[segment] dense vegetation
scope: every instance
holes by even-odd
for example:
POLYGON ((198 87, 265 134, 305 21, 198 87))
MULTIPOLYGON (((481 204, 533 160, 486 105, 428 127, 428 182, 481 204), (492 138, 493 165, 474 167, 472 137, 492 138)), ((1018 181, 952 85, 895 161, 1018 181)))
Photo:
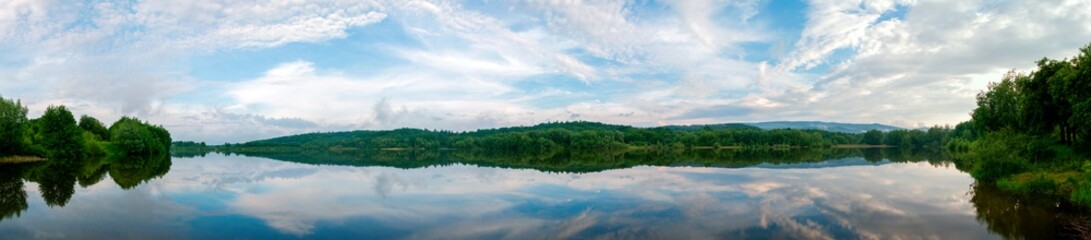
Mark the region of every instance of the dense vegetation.
MULTIPOLYGON (((330 151, 326 150, 300 150, 221 152, 225 154, 233 154, 309 164, 328 165, 397 167, 405 169, 463 164, 480 166, 539 170, 547 172, 580 173, 644 166, 696 166, 734 168, 750 167, 763 164, 775 165, 790 164, 799 167, 807 167, 809 163, 817 163, 831 160, 861 157, 869 163, 878 163, 887 160, 891 162, 911 162, 926 161, 941 165, 947 158, 943 149, 931 148, 812 148, 808 149, 678 149, 662 151, 643 149, 583 152, 579 151, 554 151, 538 153, 482 150, 455 150, 451 151, 427 150, 388 151, 363 149, 330 151)), ((175 150, 172 156, 181 158, 203 156, 208 152, 192 152, 175 150)), ((814 165, 828 167, 829 164, 814 165)))
POLYGON ((146 123, 132 117, 123 117, 107 129, 100 121, 85 115, 80 117, 79 122, 65 106, 50 106, 39 119, 27 119, 27 109, 19 100, 11 100, 0 97, 0 158, 8 159, 44 158, 51 159, 82 159, 108 156, 122 158, 159 156, 168 155, 171 139, 170 134, 164 128, 146 123))
POLYGON ((1038 69, 1028 74, 1010 72, 998 82, 989 84, 988 89, 977 95, 977 107, 972 113, 971 121, 960 124, 952 131, 953 140, 948 144, 962 168, 968 169, 973 177, 987 184, 993 184, 1003 190, 1028 194, 1039 194, 1063 197, 1083 206, 1091 206, 1091 162, 1087 161, 1091 148, 1091 44, 1079 50, 1077 57, 1066 60, 1044 59, 1037 61, 1038 69))
MULTIPOLYGON (((744 148, 807 148, 859 144, 906 146, 929 146, 942 147, 947 140, 951 129, 946 127, 935 127, 928 130, 898 130, 887 132, 874 131, 867 134, 857 134, 810 130, 785 129, 763 130, 743 125, 726 125, 644 128, 579 121, 571 122, 545 123, 533 126, 490 129, 467 132, 435 131, 416 129, 399 129, 387 131, 362 131, 304 134, 238 144, 227 144, 220 147, 240 151, 265 151, 276 148, 313 150, 346 149, 453 149, 527 152, 620 150, 627 149, 744 148)), ((175 147, 194 148, 198 146, 191 142, 176 143, 175 147)))

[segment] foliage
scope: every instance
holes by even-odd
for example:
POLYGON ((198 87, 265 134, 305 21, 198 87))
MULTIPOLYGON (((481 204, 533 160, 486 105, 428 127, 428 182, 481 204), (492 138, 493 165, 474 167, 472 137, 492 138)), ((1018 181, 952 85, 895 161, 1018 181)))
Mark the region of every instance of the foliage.
POLYGON ((19 100, 8 100, 0 96, 0 155, 20 154, 25 145, 24 138, 25 125, 27 121, 27 108, 21 104, 19 100))
MULTIPOLYGON (((339 148, 371 149, 469 149, 538 152, 566 150, 582 151, 589 150, 618 150, 630 148, 663 149, 708 148, 767 148, 776 146, 787 147, 820 147, 860 143, 862 134, 841 133, 816 130, 778 129, 768 130, 726 127, 718 129, 710 127, 700 129, 669 127, 643 128, 581 121, 548 123, 533 126, 490 129, 467 132, 433 131, 418 129, 399 129, 388 131, 362 131, 303 134, 250 142, 236 145, 224 145, 234 148, 260 148, 293 147, 315 150, 339 148)), ((910 138, 904 144, 899 142, 898 146, 925 146, 932 143, 937 147, 943 147, 950 129, 946 127, 936 127, 928 131, 914 130, 900 130, 896 132, 910 138)), ((876 131, 881 139, 882 132, 876 131)))
POLYGON ((1001 189, 1008 191, 1025 194, 1038 194, 1051 195, 1057 192, 1059 184, 1054 180, 1050 174, 1042 172, 1036 172, 1034 173, 1024 173, 1016 175, 1010 178, 1007 178, 997 181, 997 186, 1001 189))
POLYGON ((1012 129, 1014 125, 1019 123, 1020 117, 1019 115, 1021 106, 1016 83, 1017 79, 1026 78, 1026 76, 1013 72, 1008 72, 1000 82, 990 83, 988 86, 988 90, 977 95, 977 107, 971 114, 975 124, 973 125, 981 132, 989 132, 998 131, 1006 128, 1012 129))
POLYGON ((875 145, 881 145, 883 140, 883 136, 884 136, 883 132, 878 130, 869 130, 863 134, 860 144, 875 145))
POLYGON ((968 158, 972 161, 973 165, 971 174, 974 178, 985 181, 994 181, 1004 177, 1020 173, 1028 169, 1028 162, 1024 159, 1017 156, 1017 153, 1012 152, 1013 147, 1019 145, 1024 137, 1019 135, 1008 133, 993 133, 971 144, 970 149, 971 154, 968 158))
POLYGON ((99 140, 108 141, 109 139, 109 130, 98 120, 92 117, 86 115, 82 115, 79 120, 78 126, 86 132, 89 132, 99 140))
POLYGON ((957 125, 946 147, 954 152, 959 165, 971 166, 971 175, 986 184, 994 184, 1005 191, 1055 196, 1067 196, 1073 203, 1091 207, 1091 177, 1079 177, 1091 174, 1087 160, 1091 150, 1091 95, 1091 44, 1081 48, 1077 56, 1069 60, 1040 59, 1037 63, 1038 69, 1028 74, 1009 72, 1001 81, 989 84, 988 89, 977 95, 977 108, 973 109, 971 121, 957 125))
POLYGON ((147 124, 131 117, 124 117, 107 129, 101 122, 94 118, 84 115, 79 120, 78 124, 70 111, 64 106, 49 106, 41 117, 36 119, 26 119, 27 109, 17 100, 10 100, 0 97, 0 156, 17 155, 24 158, 46 157, 50 160, 55 159, 72 159, 79 160, 88 157, 103 157, 111 155, 128 156, 136 156, 167 155, 171 144, 170 134, 164 127, 147 124), (116 138, 117 143, 110 142, 116 138))
POLYGON ((1091 206, 1091 184, 1082 184, 1069 195, 1069 200, 1076 204, 1087 206, 1091 206))
MULTIPOLYGON (((389 150, 359 149, 334 151, 326 150, 309 150, 296 148, 282 147, 261 149, 247 148, 235 148, 236 151, 222 153, 268 158, 292 162, 325 165, 368 166, 380 166, 402 168, 415 168, 461 164, 491 167, 530 169, 551 172, 576 173, 600 171, 638 166, 698 166, 736 168, 751 167, 762 164, 780 165, 791 164, 801 167, 811 163, 818 163, 833 159, 842 159, 863 155, 868 161, 877 162, 885 159, 894 162, 926 162, 940 164, 948 158, 936 149, 907 149, 891 148, 849 149, 827 148, 793 149, 726 149, 722 150, 700 149, 658 149, 632 149, 618 150, 523 152, 515 151, 475 150, 389 150)), ((187 152, 171 152, 174 157, 190 157, 195 155, 187 152)), ((826 163, 815 166, 829 167, 826 163)))
POLYGON ((163 127, 150 125, 132 117, 123 117, 109 127, 110 137, 113 145, 118 149, 118 153, 124 156, 151 156, 164 155, 168 153, 171 141, 169 133, 163 127))
POLYGON ((65 106, 50 106, 39 120, 39 131, 42 146, 48 150, 50 158, 59 158, 80 159, 84 157, 84 143, 82 135, 82 131, 77 125, 72 113, 65 106))

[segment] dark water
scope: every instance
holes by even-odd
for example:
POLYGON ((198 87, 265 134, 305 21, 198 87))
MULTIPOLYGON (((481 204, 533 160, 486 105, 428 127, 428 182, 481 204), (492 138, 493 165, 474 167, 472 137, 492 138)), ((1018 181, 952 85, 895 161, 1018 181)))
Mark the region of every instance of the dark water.
POLYGON ((578 164, 538 158, 502 161, 436 160, 457 158, 452 156, 400 156, 379 160, 350 157, 282 155, 277 159, 216 154, 199 155, 189 158, 38 163, 27 165, 0 165, 0 239, 68 238, 91 239, 130 238, 243 238, 247 239, 312 238, 535 239, 539 238, 780 239, 971 239, 1072 237, 1068 218, 1055 203, 1031 201, 1001 194, 990 188, 975 185, 973 179, 936 155, 906 158, 859 151, 841 154, 751 156, 746 154, 717 155, 648 162, 626 154, 578 164), (308 161, 327 161, 322 164, 296 163, 308 161))

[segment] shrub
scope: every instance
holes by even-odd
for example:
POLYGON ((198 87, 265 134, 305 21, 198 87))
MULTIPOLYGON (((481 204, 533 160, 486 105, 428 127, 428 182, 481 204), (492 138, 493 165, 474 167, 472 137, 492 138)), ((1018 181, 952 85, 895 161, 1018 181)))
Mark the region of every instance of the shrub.
POLYGON ((1022 135, 1001 132, 990 134, 972 144, 970 158, 973 166, 971 175, 976 179, 988 182, 992 182, 1011 175, 1027 171, 1030 165, 1025 159, 1019 156, 1018 152, 1012 151, 1014 149, 1021 149, 1015 147, 1026 138, 1022 135))
POLYGON ((168 153, 171 139, 169 134, 163 127, 149 125, 131 117, 123 117, 116 122, 109 128, 111 141, 121 155, 128 156, 150 156, 168 153))

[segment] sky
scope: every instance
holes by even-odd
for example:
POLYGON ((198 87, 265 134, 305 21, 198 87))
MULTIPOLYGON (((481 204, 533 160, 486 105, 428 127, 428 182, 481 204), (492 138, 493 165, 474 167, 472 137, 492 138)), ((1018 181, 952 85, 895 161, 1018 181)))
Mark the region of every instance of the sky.
POLYGON ((377 130, 407 127, 461 131, 562 121, 582 120, 639 126, 799 120, 886 124, 903 127, 919 127, 968 121, 976 94, 1011 70, 1029 73, 1040 58, 1065 59, 1091 42, 1091 1, 921 0, 831 0, 785 1, 760 0, 596 1, 310 1, 288 0, 250 1, 108 1, 8 0, 0 2, 0 97, 21 99, 35 119, 50 105, 66 105, 77 115, 85 114, 110 123, 127 114, 166 127, 175 139, 214 143, 239 142, 315 131, 377 130))

